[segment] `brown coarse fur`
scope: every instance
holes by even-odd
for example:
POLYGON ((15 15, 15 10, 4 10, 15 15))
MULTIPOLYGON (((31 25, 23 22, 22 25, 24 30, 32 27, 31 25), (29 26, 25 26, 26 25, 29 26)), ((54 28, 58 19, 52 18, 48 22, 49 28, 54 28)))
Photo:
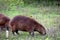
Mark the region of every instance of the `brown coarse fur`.
POLYGON ((25 31, 30 33, 30 35, 34 36, 34 31, 36 31, 43 35, 47 34, 46 33, 46 31, 44 27, 36 21, 34 19, 24 16, 19 15, 17 16, 16 16, 12 19, 10 23, 10 27, 12 31, 13 35, 15 31, 18 35, 19 34, 18 31, 20 30, 21 31, 25 31))
POLYGON ((2 14, 0 14, 0 27, 2 31, 4 29, 2 28, 7 28, 8 30, 8 26, 10 19, 6 16, 2 14))

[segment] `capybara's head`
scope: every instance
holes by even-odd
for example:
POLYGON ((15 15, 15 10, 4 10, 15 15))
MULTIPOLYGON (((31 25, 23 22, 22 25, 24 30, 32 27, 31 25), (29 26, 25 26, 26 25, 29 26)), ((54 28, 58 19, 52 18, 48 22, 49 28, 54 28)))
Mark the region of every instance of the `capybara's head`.
POLYGON ((46 30, 40 23, 37 27, 37 31, 42 35, 46 35, 46 30))
POLYGON ((43 35, 46 35, 46 31, 44 27, 41 27, 41 31, 39 32, 43 35))

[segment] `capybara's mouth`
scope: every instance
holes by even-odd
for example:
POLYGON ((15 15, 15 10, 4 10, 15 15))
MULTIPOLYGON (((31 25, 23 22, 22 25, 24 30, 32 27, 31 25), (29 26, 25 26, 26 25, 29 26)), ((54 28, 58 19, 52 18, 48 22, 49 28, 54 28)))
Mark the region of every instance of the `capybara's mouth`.
POLYGON ((46 35, 46 31, 45 33, 39 33, 43 36, 46 35))

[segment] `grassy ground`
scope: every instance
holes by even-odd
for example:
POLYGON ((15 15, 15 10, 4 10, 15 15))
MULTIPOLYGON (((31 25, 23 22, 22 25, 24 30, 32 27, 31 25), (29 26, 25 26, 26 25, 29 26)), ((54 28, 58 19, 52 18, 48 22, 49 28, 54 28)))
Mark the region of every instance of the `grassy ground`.
MULTIPOLYGON (((35 36, 33 38, 32 37, 29 37, 29 34, 25 32, 20 33, 20 35, 12 36, 12 35, 10 31, 9 38, 8 38, 9 40, 60 40, 60 33, 59 32, 57 32, 57 28, 59 27, 60 21, 59 20, 60 20, 59 16, 60 17, 60 8, 56 6, 48 6, 48 7, 41 6, 41 7, 30 7, 30 6, 27 6, 27 7, 12 7, 12 9, 9 10, 3 10, 3 11, 0 11, 0 13, 2 13, 6 15, 10 18, 12 19, 13 17, 17 15, 24 15, 24 16, 27 16, 32 18, 35 19, 36 21, 43 25, 46 29, 48 31, 48 29, 50 29, 49 32, 47 32, 47 35, 43 36, 40 35, 39 33, 35 32, 35 36), (54 30, 56 29, 56 31, 55 32, 53 30, 50 29, 51 27, 54 27, 55 28, 54 30), (50 34, 48 34, 50 31, 53 31, 53 32, 50 33, 50 34), (58 33, 56 34, 57 36, 55 37, 55 34, 54 33, 58 33), (52 35, 50 36, 50 34, 53 34, 53 36, 52 35), (32 17, 31 17, 32 16, 32 17), (55 27, 56 27, 56 28, 55 27), (54 33, 53 32, 54 32, 54 33)), ((1 34, 0 40, 6 40, 6 37, 5 37, 5 32, 3 32, 1 34)))

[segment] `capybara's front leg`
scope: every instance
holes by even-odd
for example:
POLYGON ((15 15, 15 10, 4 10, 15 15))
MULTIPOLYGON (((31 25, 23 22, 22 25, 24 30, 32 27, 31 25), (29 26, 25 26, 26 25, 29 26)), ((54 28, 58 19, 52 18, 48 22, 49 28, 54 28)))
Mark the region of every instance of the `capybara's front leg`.
POLYGON ((15 35, 15 31, 12 31, 12 34, 15 35))
POLYGON ((16 30, 16 26, 15 25, 11 27, 13 35, 15 35, 16 30))
POLYGON ((30 32, 29 33, 33 38, 34 36, 34 31, 32 31, 30 32))
POLYGON ((16 30, 16 32, 19 36, 18 30, 16 30))

